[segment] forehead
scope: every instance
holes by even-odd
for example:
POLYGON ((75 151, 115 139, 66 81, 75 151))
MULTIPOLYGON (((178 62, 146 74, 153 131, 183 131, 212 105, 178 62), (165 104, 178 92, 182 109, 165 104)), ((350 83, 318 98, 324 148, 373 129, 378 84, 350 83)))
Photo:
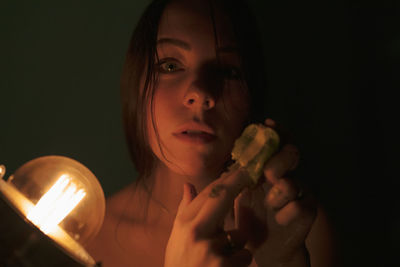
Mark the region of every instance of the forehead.
POLYGON ((158 39, 163 38, 176 38, 192 44, 200 44, 206 42, 212 43, 213 47, 215 47, 215 35, 217 36, 218 42, 218 46, 223 46, 235 44, 234 37, 231 23, 227 15, 223 12, 223 8, 212 1, 200 0, 176 0, 169 3, 161 16, 158 33, 158 39))

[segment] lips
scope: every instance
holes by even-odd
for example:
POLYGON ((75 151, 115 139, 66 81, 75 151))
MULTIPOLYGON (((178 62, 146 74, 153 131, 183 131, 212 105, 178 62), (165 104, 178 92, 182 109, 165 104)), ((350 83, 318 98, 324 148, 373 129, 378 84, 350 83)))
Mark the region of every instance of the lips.
POLYGON ((197 123, 192 122, 184 125, 179 128, 174 134, 174 136, 178 138, 180 140, 186 142, 198 144, 204 144, 209 143, 216 139, 215 131, 209 126, 205 124, 197 123))

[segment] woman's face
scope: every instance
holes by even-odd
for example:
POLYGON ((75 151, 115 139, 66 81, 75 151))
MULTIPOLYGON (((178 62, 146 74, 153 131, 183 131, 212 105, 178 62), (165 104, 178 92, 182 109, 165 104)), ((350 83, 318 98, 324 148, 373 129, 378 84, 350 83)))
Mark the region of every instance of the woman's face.
POLYGON ((155 89, 152 106, 149 103, 147 122, 150 145, 157 158, 171 170, 177 173, 190 176, 207 176, 213 178, 220 172, 224 164, 229 157, 234 141, 241 132, 248 115, 249 98, 246 86, 240 78, 241 71, 240 58, 236 49, 231 27, 224 15, 214 6, 215 32, 214 29, 208 1, 197 0, 191 1, 173 1, 166 8, 160 20, 157 45, 158 59, 158 83, 155 89))

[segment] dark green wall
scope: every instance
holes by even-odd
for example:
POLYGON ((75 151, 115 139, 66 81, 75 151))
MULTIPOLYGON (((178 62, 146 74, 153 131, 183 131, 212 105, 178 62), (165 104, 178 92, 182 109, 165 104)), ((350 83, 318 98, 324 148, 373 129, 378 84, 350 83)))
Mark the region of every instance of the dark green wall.
MULTIPOLYGON (((119 1, 1 1, 0 6, 0 119, 0 162, 8 167, 8 174, 27 161, 39 156, 53 154, 65 155, 77 159, 93 171, 103 185, 106 195, 110 195, 135 177, 125 145, 121 126, 119 96, 119 79, 125 53, 132 30, 147 1, 119 1)), ((374 9, 346 1, 252 1, 261 25, 267 63, 270 89, 266 102, 270 111, 268 116, 283 124, 292 132, 301 151, 302 159, 297 175, 312 186, 321 202, 325 205, 339 231, 346 257, 346 266, 358 266, 360 227, 360 213, 361 145, 360 123, 365 123, 359 110, 361 105, 360 92, 372 86, 369 75, 375 69, 371 58, 376 58, 368 39, 374 39, 375 25, 366 23, 369 12, 374 9)))
MULTIPOLYGON (((39 4, 26 1, 3 2, 1 8, 1 82, 1 112, 3 121, 0 140, 1 160, 11 171, 28 160, 41 155, 60 154, 75 158, 89 167, 101 179, 107 194, 116 190, 133 175, 125 146, 121 127, 119 99, 119 79, 125 52, 131 32, 147 1, 71 1, 60 3, 41 0, 39 4)), ((317 4, 309 2, 280 4, 252 1, 260 21, 265 46, 270 88, 266 103, 271 111, 268 115, 289 128, 295 136, 305 158, 305 167, 321 173, 331 169, 336 155, 353 143, 356 133, 354 95, 349 83, 351 58, 350 31, 346 15, 347 10, 338 3, 317 4)), ((352 150, 340 168, 353 169, 349 166, 356 156, 356 151, 352 150)), ((307 179, 315 182, 315 186, 330 187, 322 177, 315 180, 307 173, 307 179)), ((351 195, 356 192, 344 192, 351 195)))
POLYGON ((0 162, 6 165, 10 172, 25 162, 39 156, 51 154, 65 155, 76 159, 92 170, 101 182, 107 195, 133 179, 135 174, 129 161, 121 125, 119 99, 119 78, 125 53, 133 27, 144 8, 147 1, 40 1, 3 1, 0 5, 1 44, 0 45, 1 98, 0 111, 1 117, 0 162))

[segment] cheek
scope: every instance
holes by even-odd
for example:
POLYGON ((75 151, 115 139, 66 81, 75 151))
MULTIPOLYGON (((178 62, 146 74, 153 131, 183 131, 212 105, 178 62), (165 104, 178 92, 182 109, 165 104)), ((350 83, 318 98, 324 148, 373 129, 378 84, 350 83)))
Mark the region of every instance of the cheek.
POLYGON ((174 86, 166 86, 164 82, 163 85, 155 89, 153 97, 147 107, 147 128, 151 147, 156 154, 158 154, 160 141, 164 140, 166 136, 170 131, 174 124, 174 119, 179 115, 179 111, 177 108, 179 105, 179 96, 177 91, 174 86))
POLYGON ((154 93, 153 100, 153 105, 152 109, 154 120, 158 128, 167 126, 171 123, 171 119, 175 118, 178 114, 179 109, 181 105, 181 100, 180 102, 181 97, 179 93, 178 86, 172 84, 168 85, 163 85, 156 89, 154 93))
POLYGON ((222 97, 222 109, 221 113, 223 113, 221 124, 225 125, 224 126, 224 135, 225 147, 228 151, 228 154, 233 145, 233 142, 239 137, 248 118, 249 114, 249 96, 246 90, 243 90, 243 88, 238 88, 231 87, 231 88, 224 90, 222 97))
POLYGON ((240 124, 244 122, 247 118, 249 114, 249 108, 250 98, 247 89, 242 87, 236 86, 231 85, 224 89, 223 98, 224 104, 228 118, 232 118, 240 124))

